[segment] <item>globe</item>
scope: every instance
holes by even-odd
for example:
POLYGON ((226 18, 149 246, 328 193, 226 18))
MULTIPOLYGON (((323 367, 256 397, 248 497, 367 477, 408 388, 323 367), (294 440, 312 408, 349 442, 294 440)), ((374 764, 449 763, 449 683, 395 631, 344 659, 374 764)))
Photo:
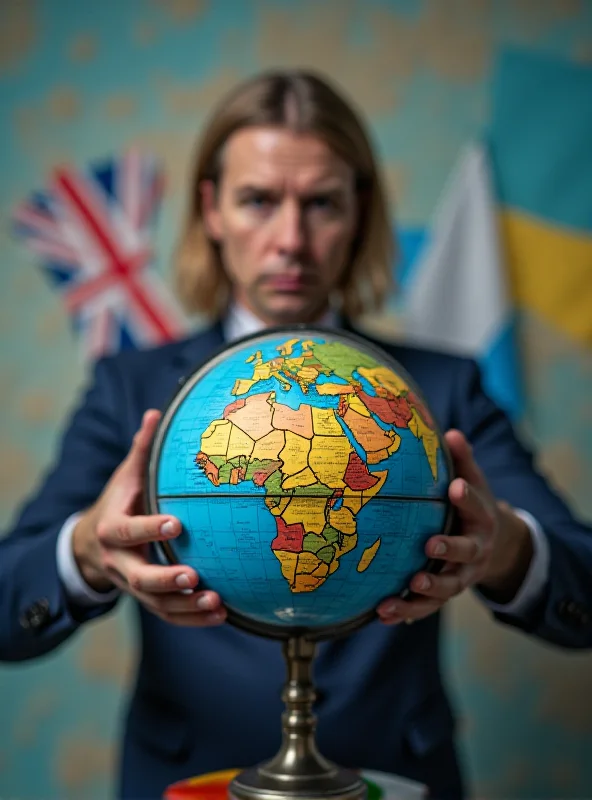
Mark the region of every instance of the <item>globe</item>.
POLYGON ((348 332, 300 326, 270 330, 241 340, 221 350, 189 374, 162 416, 149 459, 147 493, 150 512, 175 515, 184 527, 178 539, 160 545, 168 561, 193 566, 200 576, 200 586, 219 592, 232 622, 248 630, 281 639, 304 629, 320 637, 353 628, 372 618, 376 605, 386 596, 406 594, 416 571, 435 568, 425 554, 425 543, 432 535, 450 530, 452 518, 447 492, 452 473, 449 452, 420 392, 404 369, 380 347, 348 332))

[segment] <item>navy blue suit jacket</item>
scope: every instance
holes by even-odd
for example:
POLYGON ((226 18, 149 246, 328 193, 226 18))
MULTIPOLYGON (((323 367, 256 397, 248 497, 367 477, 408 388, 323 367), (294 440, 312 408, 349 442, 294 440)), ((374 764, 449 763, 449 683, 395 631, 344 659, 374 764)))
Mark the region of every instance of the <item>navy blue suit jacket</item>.
MULTIPOLYGON (((273 755, 280 744, 280 692, 285 676, 280 644, 243 633, 227 625, 208 629, 184 629, 166 624, 138 605, 137 610, 142 640, 137 679, 127 715, 121 765, 120 796, 127 798, 158 798, 169 782, 197 773, 229 767, 250 765, 273 755)), ((114 604, 89 609, 72 605, 64 592, 56 568, 56 539, 66 517, 91 505, 128 451, 145 409, 165 407, 180 379, 222 344, 222 327, 217 325, 187 340, 150 351, 125 353, 98 361, 91 387, 69 423, 57 464, 33 499, 25 506, 12 531, 0 543, 0 659, 15 660, 34 658, 58 646, 88 620, 108 612, 114 604)), ((344 765, 390 771, 426 782, 436 797, 461 797, 462 789, 453 744, 454 721, 441 679, 439 660, 439 613, 411 626, 386 627, 377 621, 348 637, 320 644, 315 670, 318 692, 318 740, 322 753, 344 765)), ((477 366, 471 360, 382 343, 417 381, 442 431, 455 426, 466 434, 496 496, 533 513, 543 526, 551 547, 551 573, 542 598, 525 618, 502 620, 557 645, 576 648, 592 647, 592 531, 572 517, 567 507, 534 470, 529 453, 517 442, 508 420, 483 393, 477 366)))

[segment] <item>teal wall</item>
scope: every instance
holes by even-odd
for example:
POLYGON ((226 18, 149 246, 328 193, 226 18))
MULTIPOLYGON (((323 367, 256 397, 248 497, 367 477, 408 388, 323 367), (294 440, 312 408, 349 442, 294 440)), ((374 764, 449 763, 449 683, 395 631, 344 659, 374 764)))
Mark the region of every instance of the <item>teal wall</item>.
MULTIPOLYGON (((11 238, 7 221, 14 205, 43 184, 53 164, 66 160, 80 165, 138 142, 163 159, 168 177, 166 198, 157 231, 160 270, 167 279, 169 257, 183 206, 188 159, 194 138, 213 102, 238 79, 263 67, 291 64, 314 66, 340 82, 369 118, 399 219, 405 225, 426 225, 461 146, 488 123, 490 78, 497 53, 503 44, 523 46, 579 60, 592 60, 592 3, 574 0, 333 0, 302 2, 283 0, 105 0, 101 2, 6 0, 0 6, 0 110, 5 121, 0 152, 0 353, 2 412, 0 423, 0 518, 7 524, 18 502, 31 490, 53 458, 63 420, 85 378, 85 367, 55 292, 50 289, 29 253, 11 238)), ((461 717, 462 745, 469 775, 479 798, 592 798, 592 657, 555 651, 495 624, 469 595, 450 604, 445 652, 449 680, 461 717)), ((105 798, 109 795, 120 704, 136 655, 130 609, 125 603, 113 618, 90 626, 57 652, 35 663, 0 666, 0 798, 105 798)), ((529 399, 526 432, 539 447, 545 468, 582 514, 592 519, 592 415, 592 356, 532 315, 521 315, 520 327, 529 399), (561 435, 553 426, 562 417, 561 435)))

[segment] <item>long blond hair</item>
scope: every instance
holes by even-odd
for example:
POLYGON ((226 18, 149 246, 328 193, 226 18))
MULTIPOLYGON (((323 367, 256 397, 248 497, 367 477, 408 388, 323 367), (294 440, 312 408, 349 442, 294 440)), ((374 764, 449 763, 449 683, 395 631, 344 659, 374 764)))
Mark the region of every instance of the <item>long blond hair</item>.
POLYGON ((368 135, 361 120, 345 99, 323 79, 313 73, 300 70, 263 73, 240 84, 218 105, 201 136, 190 188, 189 213, 178 247, 176 259, 176 282, 180 298, 189 312, 199 312, 215 319, 227 309, 231 285, 223 266, 218 245, 207 234, 204 224, 200 184, 208 179, 217 185, 222 175, 224 146, 233 133, 245 127, 264 126, 282 127, 297 133, 306 133, 318 136, 354 170, 359 209, 359 222, 349 261, 339 288, 342 312, 350 319, 380 309, 392 285, 394 241, 386 197, 368 135))

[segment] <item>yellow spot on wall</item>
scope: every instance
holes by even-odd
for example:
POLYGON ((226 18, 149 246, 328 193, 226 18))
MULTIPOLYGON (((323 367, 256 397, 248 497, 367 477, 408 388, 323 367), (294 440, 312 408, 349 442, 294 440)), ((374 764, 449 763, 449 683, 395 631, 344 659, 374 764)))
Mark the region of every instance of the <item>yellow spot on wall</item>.
POLYGON ((112 743, 97 738, 92 732, 81 731, 76 731, 56 739, 56 769, 59 782, 64 790, 77 791, 76 797, 81 797, 98 779, 109 780, 113 772, 114 764, 114 748, 112 743))
POLYGON ((133 665, 133 649, 123 631, 120 617, 110 617, 99 622, 86 632, 80 652, 79 661, 81 669, 86 677, 93 680, 105 681, 120 687, 127 685, 132 676, 131 672, 133 665))
POLYGON ((61 304, 59 307, 53 309, 42 315, 40 315, 36 321, 35 332, 39 339, 45 343, 53 343, 68 330, 68 318, 61 304))
POLYGON ((43 114, 40 109, 27 106, 16 108, 13 115, 13 125, 20 139, 21 138, 30 138, 39 134, 43 118, 43 114))
POLYGON ((159 4, 163 11, 166 12, 172 21, 178 24, 182 24, 193 21, 205 11, 207 7, 207 0, 159 0, 159 4))
POLYGON ((78 92, 69 87, 56 87, 49 93, 47 104, 49 114, 57 120, 71 120, 79 115, 81 105, 78 92))
POLYGON ((95 37, 89 33, 82 33, 73 38, 68 49, 68 54, 72 61, 80 63, 88 62, 94 59, 97 53, 97 42, 95 37))
POLYGON ((147 46, 153 43, 156 38, 156 27, 152 24, 142 20, 140 20, 134 25, 133 32, 133 38, 134 42, 141 46, 147 46))
POLYGON ((224 69, 215 73, 211 79, 192 84, 176 85, 166 77, 160 84, 165 105, 168 111, 174 114, 194 116, 200 114, 209 114, 211 109, 229 90, 233 88, 242 77, 236 70, 224 69))
POLYGON ((0 3, 0 72, 8 72, 7 68, 16 64, 28 54, 36 40, 37 30, 36 7, 33 0, 18 0, 18 1, 0 3))
POLYGON ((136 99, 130 95, 120 94, 111 96, 105 101, 105 112, 107 116, 112 119, 118 119, 130 116, 135 113, 137 106, 136 99))
POLYGON ((397 163, 388 163, 383 171, 384 181, 391 203, 396 206, 400 206, 405 196, 409 184, 408 169, 405 165, 397 163))
POLYGON ((47 422, 53 419, 53 400, 51 394, 41 391, 35 391, 26 394, 21 399, 19 405, 20 416, 28 423, 34 425, 47 422))
POLYGON ((0 461, 0 503, 14 508, 15 498, 22 497, 27 489, 31 488, 36 472, 33 462, 25 450, 6 440, 0 444, 1 457, 0 461))
POLYGON ((29 694, 24 697, 20 705, 19 715, 12 731, 12 738, 22 747, 30 747, 36 740, 43 727, 50 719, 60 704, 58 694, 54 686, 49 685, 44 687, 32 688, 29 694))

